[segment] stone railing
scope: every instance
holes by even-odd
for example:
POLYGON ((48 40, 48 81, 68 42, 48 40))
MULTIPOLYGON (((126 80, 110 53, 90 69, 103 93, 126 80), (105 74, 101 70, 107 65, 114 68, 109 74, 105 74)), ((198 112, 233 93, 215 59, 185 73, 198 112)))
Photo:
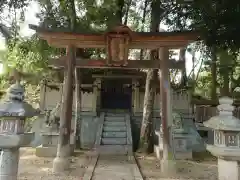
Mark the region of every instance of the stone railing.
POLYGON ((102 134, 104 121, 105 115, 105 114, 103 111, 100 116, 100 119, 99 124, 97 130, 96 136, 95 147, 96 149, 99 148, 99 147, 101 143, 102 134))
POLYGON ((132 139, 131 123, 130 121, 132 121, 130 119, 130 115, 128 114, 127 113, 125 118, 126 118, 127 133, 127 138, 128 152, 129 155, 132 155, 133 150, 132 139))

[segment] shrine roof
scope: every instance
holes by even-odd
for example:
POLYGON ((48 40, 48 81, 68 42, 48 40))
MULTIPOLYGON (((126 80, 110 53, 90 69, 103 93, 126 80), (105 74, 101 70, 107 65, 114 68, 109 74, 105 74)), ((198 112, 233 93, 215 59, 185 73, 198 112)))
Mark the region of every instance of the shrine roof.
POLYGON ((159 47, 180 48, 185 46, 195 41, 199 40, 199 33, 195 31, 183 31, 161 32, 137 32, 132 30, 126 26, 119 26, 111 31, 103 32, 86 32, 72 31, 60 28, 56 29, 40 27, 35 25, 29 25, 29 28, 35 30, 39 35, 43 39, 47 40, 50 45, 57 47, 66 47, 71 44, 79 48, 102 48, 106 47, 106 35, 113 33, 117 34, 123 32, 128 34, 131 38, 130 49, 140 49, 144 48, 149 49, 154 49, 159 47))

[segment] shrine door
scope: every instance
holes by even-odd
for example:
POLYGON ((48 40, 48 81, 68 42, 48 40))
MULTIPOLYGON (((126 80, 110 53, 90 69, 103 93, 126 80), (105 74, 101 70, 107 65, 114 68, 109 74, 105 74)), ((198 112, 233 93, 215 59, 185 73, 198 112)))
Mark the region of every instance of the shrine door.
POLYGON ((123 79, 106 79, 104 80, 103 80, 101 92, 101 108, 104 109, 112 109, 118 110, 116 109, 128 110, 130 111, 131 110, 132 102, 132 97, 131 80, 123 79))

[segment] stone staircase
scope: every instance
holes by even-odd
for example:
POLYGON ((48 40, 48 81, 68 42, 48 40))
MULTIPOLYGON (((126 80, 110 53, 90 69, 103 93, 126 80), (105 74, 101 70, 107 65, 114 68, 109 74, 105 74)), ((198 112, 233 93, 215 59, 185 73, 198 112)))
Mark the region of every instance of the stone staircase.
POLYGON ((96 144, 98 152, 101 154, 122 154, 120 155, 127 154, 131 154, 132 152, 132 139, 131 132, 130 119, 130 115, 126 113, 112 113, 106 112, 108 113, 102 113, 100 118, 100 122, 101 121, 99 126, 96 144))

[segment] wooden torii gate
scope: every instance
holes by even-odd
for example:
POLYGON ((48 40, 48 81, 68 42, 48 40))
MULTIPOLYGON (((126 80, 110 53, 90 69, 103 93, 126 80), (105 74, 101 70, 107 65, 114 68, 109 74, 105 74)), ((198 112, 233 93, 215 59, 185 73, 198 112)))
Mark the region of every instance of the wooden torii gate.
POLYGON ((152 68, 157 69, 161 69, 160 86, 162 104, 161 102, 162 115, 161 113, 163 137, 163 160, 168 160, 170 148, 169 127, 169 120, 171 119, 170 90, 169 69, 182 69, 185 65, 185 61, 177 61, 169 59, 169 49, 176 49, 185 48, 190 43, 198 39, 198 33, 190 31, 182 32, 133 32, 129 27, 122 25, 117 26, 110 31, 102 33, 83 33, 60 31, 42 28, 33 25, 29 25, 31 29, 36 30, 40 37, 46 40, 52 46, 60 48, 66 48, 66 55, 57 59, 51 59, 48 63, 52 66, 60 67, 65 69, 65 76, 63 104, 62 113, 60 119, 60 135, 57 156, 58 160, 56 162, 62 162, 61 158, 64 159, 66 155, 66 148, 69 144, 71 125, 72 112, 73 92, 72 86, 73 82, 73 76, 75 68, 100 68, 135 69, 148 69, 152 68), (77 48, 98 48, 105 49, 107 53, 107 57, 104 59, 85 59, 77 57, 73 49, 77 48), (149 60, 129 60, 128 57, 130 49, 148 49, 152 50, 159 49, 159 59, 149 60))

